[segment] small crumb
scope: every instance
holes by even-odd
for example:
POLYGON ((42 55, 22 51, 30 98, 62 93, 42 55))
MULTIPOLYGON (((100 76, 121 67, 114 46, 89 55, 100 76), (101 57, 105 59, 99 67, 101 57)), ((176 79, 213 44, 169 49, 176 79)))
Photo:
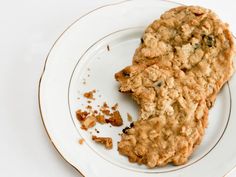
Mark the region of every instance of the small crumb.
POLYGON ((92 137, 92 141, 93 140, 96 142, 101 144, 105 146, 106 149, 112 149, 113 145, 112 140, 110 137, 98 137, 93 135, 92 137))
POLYGON ((85 92, 83 96, 88 99, 94 99, 93 94, 94 92, 95 94, 94 89, 93 91, 85 92))
POLYGON ((132 122, 132 117, 128 112, 127 114, 127 120, 130 122, 132 122))
POLYGON ((100 110, 103 114, 108 115, 110 115, 110 110, 104 109, 106 110, 102 109, 100 110))
POLYGON ((109 127, 112 128, 111 124, 109 127))
POLYGON ((89 100, 86 102, 90 104, 90 103, 93 101, 89 100))
POLYGON ((80 97, 79 97, 76 99, 80 100, 80 97))
POLYGON ((91 110, 92 108, 92 106, 88 105, 87 104, 86 109, 87 109, 91 110))
POLYGON ((100 131, 95 128, 96 133, 100 133, 100 131))
POLYGON ((98 111, 96 110, 94 110, 94 114, 98 114, 98 111))
POLYGON ((90 74, 88 74, 87 77, 90 77, 90 74))
POLYGON ((109 108, 109 107, 106 102, 104 102, 102 107, 105 108, 109 108))
POLYGON ((86 81, 83 81, 83 84, 86 85, 86 81))
POLYGON ((87 68, 88 71, 90 71, 90 68, 87 68))
POLYGON ((116 104, 112 106, 112 110, 116 111, 118 107, 118 103, 116 103, 116 104))
POLYGON ((81 111, 80 109, 76 111, 76 116, 79 121, 85 121, 86 117, 88 116, 88 112, 84 111, 81 111))
POLYGON ((79 140, 79 144, 82 145, 83 144, 85 140, 82 138, 79 140))
POLYGON ((79 121, 80 121, 81 125, 81 129, 86 130, 89 128, 93 127, 94 125, 95 127, 96 122, 96 118, 93 116, 89 115, 89 113, 85 111, 77 110, 76 112, 76 116, 79 121))
POLYGON ((99 115, 96 116, 97 123, 98 121, 101 125, 102 124, 106 123, 104 115, 99 114, 99 115))
POLYGON ((107 45, 107 51, 110 51, 110 47, 111 46, 107 45))
POLYGON ((91 128, 95 126, 96 124, 96 118, 93 116, 87 116, 87 117, 82 123, 81 121, 82 124, 81 129, 88 130, 86 129, 91 128))
POLYGON ((87 128, 83 125, 82 124, 80 128, 83 130, 87 131, 87 128))
POLYGON ((89 131, 90 134, 93 134, 91 133, 93 132, 89 131))
POLYGON ((119 111, 115 111, 112 116, 108 119, 106 119, 106 122, 109 123, 114 126, 119 126, 123 125, 123 119, 122 119, 120 114, 119 111))

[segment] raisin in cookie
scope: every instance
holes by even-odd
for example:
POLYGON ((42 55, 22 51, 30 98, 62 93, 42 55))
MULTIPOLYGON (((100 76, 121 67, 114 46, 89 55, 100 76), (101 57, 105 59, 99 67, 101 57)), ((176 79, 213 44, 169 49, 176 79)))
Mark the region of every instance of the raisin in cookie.
POLYGON ((145 65, 135 65, 127 67, 116 75, 116 79, 121 83, 120 91, 130 93, 140 106, 140 120, 134 123, 134 126, 127 130, 122 134, 122 138, 118 145, 118 149, 120 153, 127 156, 131 162, 136 162, 145 164, 149 167, 162 166, 172 162, 177 165, 185 163, 197 145, 200 143, 207 125, 208 112, 208 108, 205 101, 205 96, 202 91, 202 88, 193 80, 190 88, 183 80, 190 79, 181 69, 171 69, 167 67, 159 66, 156 63, 148 67, 145 65))

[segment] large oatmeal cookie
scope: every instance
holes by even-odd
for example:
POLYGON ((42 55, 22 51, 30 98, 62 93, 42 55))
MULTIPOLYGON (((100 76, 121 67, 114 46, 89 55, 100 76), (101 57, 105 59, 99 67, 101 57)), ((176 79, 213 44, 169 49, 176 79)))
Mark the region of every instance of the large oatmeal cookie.
MULTIPOLYGON (((143 35, 140 46, 137 48, 133 58, 133 64, 144 63, 149 64, 149 65, 157 62, 162 65, 179 67, 181 69, 185 72, 187 72, 198 65, 201 67, 205 67, 209 72, 209 76, 203 79, 207 82, 201 84, 211 83, 214 87, 210 86, 207 101, 208 106, 211 107, 219 90, 225 82, 229 79, 233 72, 233 63, 232 59, 234 54, 234 45, 233 38, 228 28, 228 25, 222 22, 217 16, 217 15, 210 10, 197 6, 179 6, 181 7, 174 8, 161 15, 160 19, 156 20, 150 25, 148 27, 143 35)), ((198 68, 193 71, 199 70, 198 68)))
POLYGON ((153 62, 162 61, 166 64, 171 64, 179 67, 182 69, 190 69, 200 61, 205 59, 212 60, 220 55, 225 56, 229 60, 230 56, 232 56, 234 48, 233 43, 233 39, 227 24, 223 23, 217 16, 217 15, 210 10, 197 6, 179 6, 181 7, 174 8, 166 12, 157 20, 155 20, 152 24, 148 26, 143 35, 142 41, 134 56, 133 61, 134 64, 153 61, 153 62))
POLYGON ((127 67, 116 75, 116 79, 121 83, 120 91, 130 93, 140 106, 140 120, 134 123, 133 127, 125 131, 118 145, 118 149, 120 153, 127 156, 131 162, 143 163, 150 167, 161 166, 171 162, 177 165, 185 163, 195 148, 201 141, 205 129, 207 125, 208 109, 205 100, 205 95, 201 88, 193 78, 189 77, 180 69, 171 69, 167 67, 159 67, 156 63, 148 67, 144 65, 135 65, 127 67), (186 80, 192 80, 190 85, 184 81, 186 80))
POLYGON ((127 156, 131 162, 135 162, 145 164, 150 167, 161 166, 171 163, 178 165, 185 163, 196 147, 200 143, 207 125, 208 115, 208 109, 212 107, 217 94, 223 85, 232 75, 234 71, 233 63, 234 49, 234 45, 233 38, 228 28, 228 25, 223 23, 212 11, 196 6, 180 6, 164 13, 159 20, 154 21, 146 30, 142 38, 140 46, 137 48, 133 58, 133 65, 125 68, 114 75, 120 84, 120 91, 131 94, 134 99, 140 105, 140 116, 137 122, 135 122, 131 128, 125 130, 118 145, 118 149, 120 153, 127 156))

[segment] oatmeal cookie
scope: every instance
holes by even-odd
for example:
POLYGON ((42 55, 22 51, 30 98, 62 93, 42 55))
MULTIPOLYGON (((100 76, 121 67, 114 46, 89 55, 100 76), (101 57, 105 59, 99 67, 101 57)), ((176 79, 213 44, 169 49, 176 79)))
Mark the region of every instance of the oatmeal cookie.
POLYGON ((161 67, 156 64, 147 67, 144 65, 135 65, 127 67, 116 75, 116 79, 121 83, 120 91, 130 93, 140 106, 140 120, 134 123, 133 127, 127 130, 122 134, 122 138, 118 145, 118 149, 121 154, 128 156, 129 160, 132 162, 144 163, 149 167, 162 166, 172 162, 173 164, 178 165, 185 163, 197 145, 200 143, 207 125, 208 112, 208 108, 205 101, 205 97, 204 93, 195 80, 189 77, 180 69, 171 69, 167 67, 161 67), (189 86, 183 81, 192 79, 191 86, 189 86))
POLYGON ((148 26, 143 35, 139 48, 137 49, 133 59, 133 64, 152 61, 154 62, 161 61, 167 64, 172 64, 181 68, 182 69, 190 69, 200 61, 205 59, 212 60, 220 55, 230 58, 234 49, 233 40, 232 36, 228 28, 228 25, 222 22, 217 16, 217 15, 210 10, 197 6, 179 6, 181 7, 174 8, 164 13, 159 19, 154 21, 151 25, 148 26))
POLYGON ((185 72, 189 72, 192 68, 196 68, 191 72, 193 73, 204 67, 209 71, 209 76, 204 77, 205 81, 201 84, 205 86, 207 91, 208 87, 209 89, 207 104, 210 108, 212 105, 218 92, 223 85, 230 77, 234 71, 233 64, 233 56, 235 52, 233 38, 228 28, 228 25, 222 22, 217 16, 217 15, 210 10, 197 6, 179 6, 181 7, 174 8, 161 15, 160 19, 156 20, 150 25, 148 26, 143 35, 140 46, 137 48, 133 58, 133 64, 144 63, 150 65, 157 62, 163 65, 179 67, 181 69, 185 72), (205 83, 211 83, 211 86, 207 85, 205 83))
POLYGON ((138 121, 133 123, 131 128, 123 130, 121 141, 118 144, 118 149, 120 153, 128 157, 131 162, 136 162, 141 164, 145 164, 149 167, 162 166, 171 163, 178 165, 184 164, 197 146, 201 142, 208 120, 208 111, 212 106, 218 93, 223 85, 232 75, 234 71, 233 63, 234 49, 234 45, 233 38, 228 28, 228 25, 223 23, 212 11, 198 6, 181 6, 172 9, 164 13, 159 19, 155 21, 146 29, 141 41, 141 45, 137 48, 133 58, 133 65, 125 68, 121 71, 115 74, 115 78, 120 84, 120 91, 126 93, 130 93, 133 98, 140 106, 140 115, 138 121))

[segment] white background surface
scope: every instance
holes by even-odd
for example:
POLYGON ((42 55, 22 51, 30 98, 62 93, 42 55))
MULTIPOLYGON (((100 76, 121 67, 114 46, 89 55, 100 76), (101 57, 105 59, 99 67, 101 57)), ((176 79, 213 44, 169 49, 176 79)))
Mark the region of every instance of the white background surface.
MULTIPOLYGON (((23 0, 19 1, 15 0, 0 0, 0 96, 0 177, 80 177, 79 173, 64 161, 56 151, 50 142, 44 129, 39 113, 37 95, 38 83, 48 51, 58 37, 64 30, 69 25, 79 17, 85 13, 95 8, 105 4, 111 3, 117 1, 105 0, 23 0)), ((232 32, 236 35, 236 12, 233 0, 191 0, 185 1, 177 0, 174 2, 181 2, 187 4, 198 4, 213 9, 222 19, 230 24, 232 32)), ((231 177, 236 176, 236 172, 233 172, 231 177)))

